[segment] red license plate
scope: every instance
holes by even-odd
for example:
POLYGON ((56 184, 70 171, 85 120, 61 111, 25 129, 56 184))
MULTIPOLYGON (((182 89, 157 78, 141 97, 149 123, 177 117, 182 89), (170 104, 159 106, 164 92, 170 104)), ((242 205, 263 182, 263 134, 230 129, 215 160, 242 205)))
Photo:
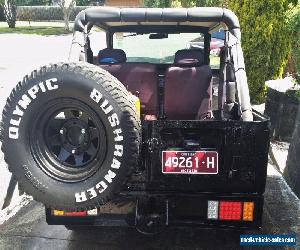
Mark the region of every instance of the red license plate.
POLYGON ((162 172, 165 174, 218 174, 218 152, 214 151, 162 151, 162 172))

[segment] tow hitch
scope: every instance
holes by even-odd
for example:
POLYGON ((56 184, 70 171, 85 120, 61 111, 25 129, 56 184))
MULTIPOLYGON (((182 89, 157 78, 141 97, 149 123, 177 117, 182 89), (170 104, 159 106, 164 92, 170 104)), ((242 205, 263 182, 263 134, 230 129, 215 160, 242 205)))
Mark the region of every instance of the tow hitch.
POLYGON ((142 198, 138 199, 136 203, 135 218, 135 226, 138 232, 145 234, 155 234, 161 232, 168 224, 168 217, 169 219, 168 212, 168 200, 163 201, 158 198, 151 197, 149 198, 142 198))

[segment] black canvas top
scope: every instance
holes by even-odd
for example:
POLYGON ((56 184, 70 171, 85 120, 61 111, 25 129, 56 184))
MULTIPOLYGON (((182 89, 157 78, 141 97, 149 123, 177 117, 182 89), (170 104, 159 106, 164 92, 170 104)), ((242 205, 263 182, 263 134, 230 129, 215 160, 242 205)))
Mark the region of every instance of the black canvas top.
POLYGON ((230 30, 235 29, 239 29, 240 25, 238 19, 234 13, 228 9, 212 7, 179 8, 126 8, 104 7, 93 7, 80 12, 76 18, 74 26, 74 31, 83 31, 85 25, 98 25, 104 29, 108 29, 113 26, 130 25, 167 25, 171 24, 175 25, 204 26, 209 28, 213 28, 221 22, 225 23, 230 30))

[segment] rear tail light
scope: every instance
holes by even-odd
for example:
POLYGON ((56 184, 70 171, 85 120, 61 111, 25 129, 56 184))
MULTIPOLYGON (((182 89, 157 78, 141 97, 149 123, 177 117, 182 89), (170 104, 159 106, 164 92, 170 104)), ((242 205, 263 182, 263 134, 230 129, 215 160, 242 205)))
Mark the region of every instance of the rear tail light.
POLYGON ((96 207, 95 209, 89 210, 87 211, 87 215, 92 216, 97 216, 98 214, 98 210, 96 207))
POLYGON ((207 219, 212 220, 221 220, 240 221, 242 220, 248 222, 252 222, 254 219, 254 202, 246 201, 248 202, 236 201, 229 201, 223 200, 219 201, 213 200, 209 200, 208 202, 207 213, 207 219))
POLYGON ((207 216, 208 219, 218 219, 218 210, 219 202, 217 201, 208 201, 208 205, 207 216))
POLYGON ((87 210, 89 211, 73 212, 67 212, 60 210, 52 210, 53 217, 54 216, 68 216, 72 217, 73 216, 77 217, 88 216, 97 216, 98 214, 98 210, 96 207, 95 209, 87 210))
POLYGON ((253 216, 254 206, 254 202, 244 202, 243 207, 243 220, 246 221, 253 221, 253 216))
POLYGON ((85 211, 81 211, 83 212, 65 212, 65 215, 63 216, 86 216, 87 214, 87 212, 85 211))
POLYGON ((222 201, 220 202, 219 219, 222 220, 240 220, 241 218, 242 207, 242 203, 241 202, 229 201, 222 201))
POLYGON ((64 216, 64 213, 66 212, 59 210, 53 210, 53 215, 56 216, 64 216))

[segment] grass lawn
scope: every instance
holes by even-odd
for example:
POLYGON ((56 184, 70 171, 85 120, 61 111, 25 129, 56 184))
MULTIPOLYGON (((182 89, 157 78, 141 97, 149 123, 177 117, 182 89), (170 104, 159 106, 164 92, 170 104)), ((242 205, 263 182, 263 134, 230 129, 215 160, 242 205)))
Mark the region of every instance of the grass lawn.
POLYGON ((52 35, 58 35, 69 34, 72 32, 66 32, 63 27, 59 27, 41 26, 19 26, 21 27, 12 28, 4 27, 0 27, 0 34, 13 34, 11 33, 18 34, 31 34, 47 36, 52 35))

